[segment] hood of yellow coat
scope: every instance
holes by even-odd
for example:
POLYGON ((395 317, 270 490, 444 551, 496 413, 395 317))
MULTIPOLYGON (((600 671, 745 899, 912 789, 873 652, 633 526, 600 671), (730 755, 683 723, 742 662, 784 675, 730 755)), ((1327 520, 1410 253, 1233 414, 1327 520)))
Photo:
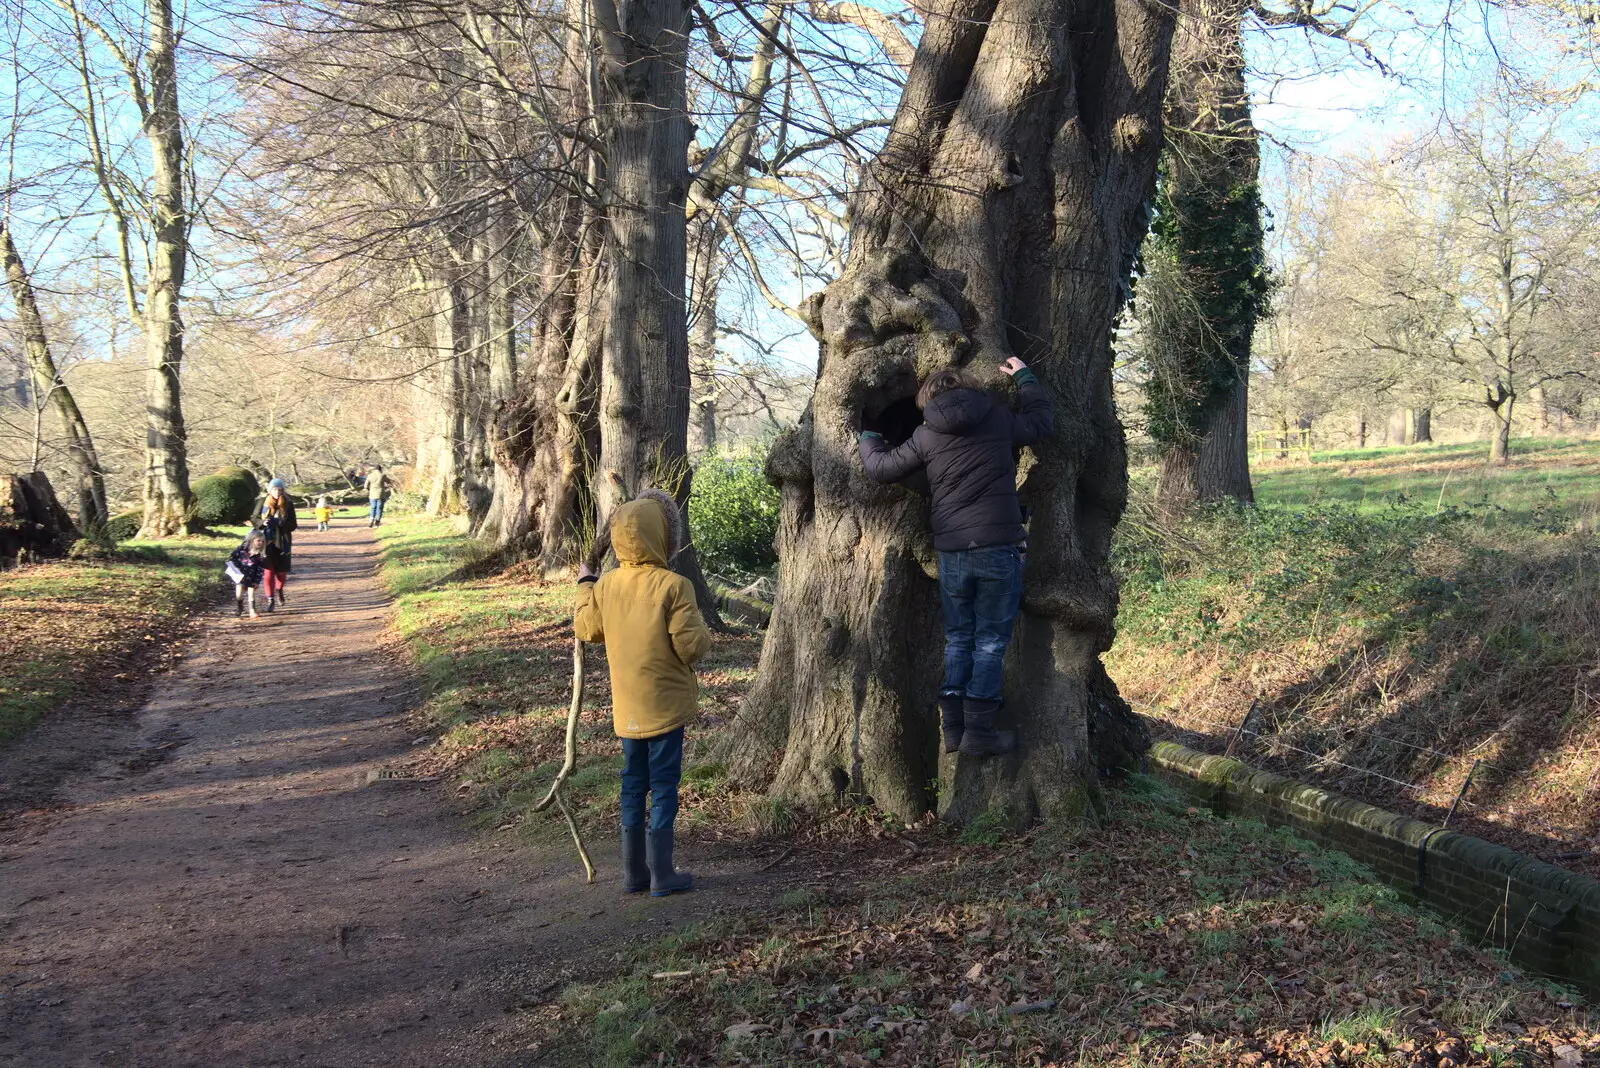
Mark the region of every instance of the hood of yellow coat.
POLYGON ((666 566, 668 555, 668 522, 660 504, 652 499, 645 498, 629 502, 619 507, 612 517, 610 526, 612 546, 618 560, 624 564, 666 566))

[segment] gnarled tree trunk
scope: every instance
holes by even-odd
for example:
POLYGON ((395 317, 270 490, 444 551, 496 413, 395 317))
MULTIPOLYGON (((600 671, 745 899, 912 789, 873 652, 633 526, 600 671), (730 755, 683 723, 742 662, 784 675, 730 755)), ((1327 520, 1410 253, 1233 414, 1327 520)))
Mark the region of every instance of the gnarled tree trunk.
POLYGON ((22 328, 24 352, 37 393, 48 396, 58 414, 77 480, 79 526, 87 531, 103 525, 109 517, 102 471, 90 431, 72 393, 54 363, 44 323, 30 277, 17 249, 6 221, 0 218, 0 254, 22 328))
POLYGON ((496 467, 495 498, 483 535, 503 547, 538 558, 547 574, 578 560, 585 530, 592 524, 590 480, 599 447, 597 413, 601 345, 605 335, 606 270, 601 256, 605 219, 595 197, 604 178, 600 159, 587 148, 593 129, 592 101, 594 61, 579 2, 569 4, 563 70, 565 109, 562 120, 574 133, 563 141, 568 185, 559 185, 545 201, 545 238, 536 292, 537 312, 529 350, 529 367, 511 396, 494 405, 489 438, 496 467))
POLYGON ((756 684, 746 702, 728 755, 742 776, 770 776, 772 792, 808 802, 852 794, 908 818, 934 806, 957 823, 994 809, 1019 822, 1040 814, 1081 814, 1101 768, 1136 764, 1146 739, 1100 666, 1111 639, 1118 592, 1105 557, 1126 497, 1126 445, 1112 402, 1111 330, 1145 226, 1160 145, 1161 106, 1172 27, 1170 8, 1147 0, 951 0, 931 13, 888 139, 856 194, 848 269, 806 307, 822 351, 816 393, 803 422, 776 443, 767 468, 782 490, 779 590, 756 684), (951 362, 963 363, 999 393, 1010 389, 998 366, 1012 354, 1033 364, 1058 413, 1056 432, 1025 465, 1021 493, 1033 510, 1023 606, 1007 665, 1005 725, 1019 731, 1015 755, 980 761, 937 757, 935 698, 941 675, 942 632, 926 499, 904 486, 877 486, 862 471, 855 440, 864 414, 875 416, 902 438, 920 421, 912 400, 920 377, 951 362))

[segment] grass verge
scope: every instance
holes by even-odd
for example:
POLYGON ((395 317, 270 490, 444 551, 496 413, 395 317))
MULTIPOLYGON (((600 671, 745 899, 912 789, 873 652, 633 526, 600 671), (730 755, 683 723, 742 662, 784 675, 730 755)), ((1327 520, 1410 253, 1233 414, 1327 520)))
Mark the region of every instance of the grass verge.
MULTIPOLYGON (((1231 738, 1253 703, 1256 709, 1242 756, 1387 807, 1440 814, 1460 790, 1475 760, 1482 760, 1459 816, 1473 832, 1571 867, 1600 874, 1600 544, 1591 525, 1573 521, 1589 504, 1546 493, 1545 479, 1522 482, 1520 505, 1451 506, 1393 496, 1362 508, 1331 502, 1203 510, 1177 526, 1158 521, 1137 503, 1119 531, 1116 552, 1124 583, 1117 641, 1106 662, 1128 700, 1201 748, 1215 749, 1231 738)), ((1559 445, 1546 454, 1563 469, 1595 448, 1559 445)), ((1398 459, 1385 455, 1368 465, 1380 485, 1398 459)))
POLYGON ((238 538, 228 535, 199 535, 156 542, 131 541, 120 545, 114 558, 101 561, 60 560, 0 571, 0 647, 10 651, 0 661, 0 744, 17 737, 59 703, 111 677, 126 678, 127 661, 141 648, 159 641, 164 628, 187 613, 201 599, 222 589, 221 566, 238 538))
POLYGON ((866 880, 846 893, 825 879, 789 893, 779 914, 722 921, 640 947, 613 978, 571 987, 538 1017, 540 1063, 581 1065, 881 1065, 1314 1066, 1570 1064, 1600 1057, 1593 1021, 1570 992, 1522 977, 1373 882, 1353 861, 1257 823, 1215 820, 1144 779, 1112 795, 1113 815, 1103 826, 1049 827, 996 846, 961 845, 930 827, 900 840, 866 880))
POLYGON ((1284 505, 1343 504, 1363 511, 1379 510, 1396 503, 1410 503, 1436 510, 1475 507, 1525 513, 1557 505, 1574 518, 1593 522, 1600 514, 1600 441, 1556 439, 1517 439, 1512 442, 1510 462, 1503 466, 1486 464, 1488 446, 1484 442, 1321 452, 1314 454, 1312 463, 1264 461, 1251 472, 1259 502, 1284 505))
MULTIPOLYGON (((556 817, 526 819, 560 767, 572 682, 572 586, 565 582, 544 583, 530 567, 519 565, 490 574, 479 574, 484 556, 480 543, 460 535, 454 521, 404 515, 377 528, 384 551, 383 579, 395 599, 394 630, 404 642, 425 684, 419 714, 439 740, 417 758, 420 769, 453 776, 458 799, 482 823, 536 839, 565 833, 556 817)), ((719 636, 699 667, 702 719, 688 731, 680 824, 688 829, 729 823, 731 801, 720 768, 704 759, 702 741, 734 708, 754 672, 760 636, 748 630, 719 636)), ((586 699, 579 732, 580 764, 565 793, 588 827, 606 826, 616 818, 620 745, 612 731, 607 670, 603 649, 590 646, 586 674, 586 699)))

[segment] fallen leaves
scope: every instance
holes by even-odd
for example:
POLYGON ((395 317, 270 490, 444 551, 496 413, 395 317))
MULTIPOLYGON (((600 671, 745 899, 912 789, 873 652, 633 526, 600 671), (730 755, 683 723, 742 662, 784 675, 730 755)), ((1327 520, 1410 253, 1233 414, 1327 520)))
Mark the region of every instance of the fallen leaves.
POLYGON ((750 917, 732 929, 674 943, 672 969, 655 962, 645 974, 692 970, 690 981, 650 984, 648 1002, 630 1006, 641 1059, 676 1064, 1071 1065, 1296 1068, 1478 1068, 1503 1062, 1573 1068, 1600 1061, 1600 1038, 1582 1024, 1568 996, 1502 976, 1504 963, 1458 942, 1443 928, 1281 831, 1184 815, 1155 803, 1119 797, 1120 817, 1104 827, 1046 831, 997 848, 961 848, 934 826, 920 832, 913 860, 887 837, 875 845, 897 858, 890 872, 854 886, 816 874, 829 892, 784 915, 750 917), (1070 850, 1045 835, 1070 836, 1070 850))

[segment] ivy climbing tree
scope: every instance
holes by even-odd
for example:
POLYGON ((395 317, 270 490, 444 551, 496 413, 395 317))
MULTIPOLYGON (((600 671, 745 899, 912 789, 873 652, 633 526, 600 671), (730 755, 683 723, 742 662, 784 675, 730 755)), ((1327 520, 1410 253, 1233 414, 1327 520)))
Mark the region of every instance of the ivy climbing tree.
POLYGON ((1247 462, 1248 379, 1252 336, 1268 294, 1259 176, 1259 145, 1246 91, 1241 27, 1250 6, 1237 0, 1183 0, 1166 105, 1168 138, 1162 159, 1152 228, 1143 249, 1138 298, 1149 432, 1160 452, 1159 500, 1164 510, 1182 511, 1195 501, 1229 497, 1248 504, 1253 498, 1247 462))

